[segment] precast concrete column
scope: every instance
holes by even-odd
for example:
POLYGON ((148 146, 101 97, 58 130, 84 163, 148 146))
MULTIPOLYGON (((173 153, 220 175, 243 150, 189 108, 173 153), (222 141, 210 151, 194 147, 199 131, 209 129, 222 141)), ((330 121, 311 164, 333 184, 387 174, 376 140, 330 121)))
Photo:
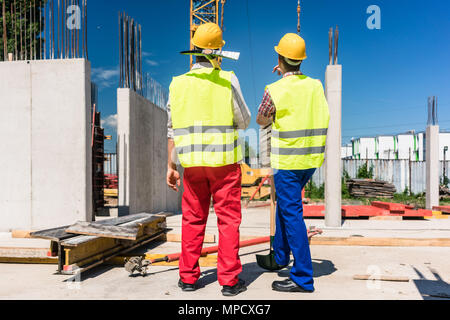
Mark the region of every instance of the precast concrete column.
POLYGON ((427 173, 426 186, 426 205, 427 209, 431 210, 435 206, 439 206, 439 141, 439 125, 431 125, 427 127, 426 136, 426 169, 427 173))
POLYGON ((330 112, 330 122, 326 147, 325 159, 325 227, 341 227, 342 222, 341 195, 342 190, 341 181, 341 127, 342 105, 342 65, 328 65, 326 71, 325 86, 325 90, 330 112))

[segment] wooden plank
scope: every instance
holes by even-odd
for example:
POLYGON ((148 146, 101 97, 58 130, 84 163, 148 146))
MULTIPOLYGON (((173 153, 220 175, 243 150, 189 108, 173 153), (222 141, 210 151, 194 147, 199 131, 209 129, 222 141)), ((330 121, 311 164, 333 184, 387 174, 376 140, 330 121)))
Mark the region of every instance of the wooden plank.
POLYGON ((409 278, 405 277, 398 276, 382 275, 355 275, 354 277, 353 275, 353 280, 370 280, 381 281, 400 282, 409 282, 410 280, 409 278))
POLYGON ((15 257, 16 258, 43 258, 47 257, 47 256, 49 249, 43 248, 32 248, 10 247, 0 247, 0 257, 5 258, 15 257))
POLYGON ((109 261, 117 256, 126 254, 139 247, 154 241, 158 241, 164 234, 165 236, 165 231, 161 231, 153 235, 141 238, 136 242, 126 243, 128 244, 123 243, 124 240, 120 240, 123 241, 117 247, 102 253, 97 254, 95 257, 92 257, 87 260, 79 262, 75 264, 63 266, 63 274, 78 274, 84 272, 109 261))
POLYGON ((0 257, 0 263, 21 264, 48 264, 57 265, 58 263, 58 258, 44 257, 0 257))
MULTIPOLYGON (((158 229, 158 223, 164 223, 166 218, 158 214, 155 215, 145 214, 145 216, 141 216, 138 220, 133 220, 126 223, 119 224, 120 226, 125 227, 133 225, 133 222, 142 223, 140 222, 145 222, 146 226, 153 226, 153 229, 158 229)), ((77 236, 63 241, 61 245, 68 247, 75 247, 82 244, 91 242, 96 240, 101 237, 97 236, 83 235, 81 236, 77 236)))
POLYGON ((450 206, 435 206, 437 207, 433 207, 433 210, 442 212, 444 214, 448 214, 446 215, 450 214, 450 206))
MULTIPOLYGON (((167 242, 175 242, 180 243, 182 240, 182 235, 180 234, 174 234, 168 233, 167 236, 167 242)), ((216 243, 216 236, 212 234, 206 234, 204 238, 204 243, 216 243)))
POLYGON ((109 238, 129 240, 136 240, 137 234, 139 230, 138 226, 131 227, 113 226, 104 226, 93 223, 82 222, 78 222, 67 229, 66 232, 71 233, 84 235, 104 237, 109 238))
POLYGON ((12 238, 21 239, 28 239, 32 238, 31 235, 31 233, 36 232, 36 230, 31 231, 29 230, 12 230, 11 233, 12 238))
POLYGON ((403 219, 403 217, 401 216, 372 216, 374 217, 369 217, 369 220, 382 221, 402 221, 403 219))
MULTIPOLYGON (((124 246, 132 246, 136 241, 128 240, 122 240, 118 239, 93 236, 82 236, 69 239, 61 243, 64 248, 65 256, 64 264, 67 265, 79 264, 84 265, 100 259, 102 257, 118 249, 122 250, 124 246)), ((166 221, 165 217, 157 216, 152 216, 153 220, 146 226, 146 230, 139 233, 137 241, 151 237, 152 235, 165 230, 160 225, 166 221)))
POLYGON ((258 236, 253 236, 241 235, 240 238, 241 243, 243 241, 252 240, 263 237, 266 235, 258 236))
POLYGON ((450 238, 381 238, 376 238, 352 237, 348 238, 340 237, 314 237, 311 242, 311 245, 320 245, 343 246, 369 246, 392 247, 450 247, 450 238))
MULTIPOLYGON (((75 237, 77 237, 77 235, 64 232, 70 226, 61 227, 34 232, 30 235, 34 238, 46 239, 59 242, 60 241, 75 237)), ((122 217, 104 220, 95 222, 102 225, 118 225, 122 224, 148 216, 148 213, 139 213, 141 214, 130 215, 122 217)))

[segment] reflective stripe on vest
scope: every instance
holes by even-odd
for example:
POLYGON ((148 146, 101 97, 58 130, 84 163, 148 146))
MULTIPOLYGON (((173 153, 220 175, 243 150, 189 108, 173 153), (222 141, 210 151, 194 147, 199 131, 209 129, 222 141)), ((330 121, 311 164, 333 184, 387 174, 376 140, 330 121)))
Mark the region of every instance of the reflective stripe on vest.
POLYGON ((271 162, 274 169, 288 170, 305 170, 314 168, 318 168, 323 164, 329 121, 329 113, 328 106, 321 83, 306 76, 289 76, 267 87, 275 104, 276 112, 276 117, 272 129, 272 133, 271 162))
POLYGON ((183 167, 219 167, 236 163, 242 160, 242 150, 239 144, 238 133, 233 124, 233 108, 231 84, 231 72, 222 71, 209 68, 204 68, 191 71, 184 75, 174 78, 170 87, 170 101, 175 145, 179 160, 183 167))

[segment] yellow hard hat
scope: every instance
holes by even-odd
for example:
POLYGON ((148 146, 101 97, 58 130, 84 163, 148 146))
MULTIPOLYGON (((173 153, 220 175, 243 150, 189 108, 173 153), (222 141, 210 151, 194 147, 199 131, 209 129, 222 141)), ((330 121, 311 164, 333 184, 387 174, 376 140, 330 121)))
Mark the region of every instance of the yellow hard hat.
POLYGON ((225 41, 223 41, 223 33, 221 29, 218 24, 212 23, 206 23, 199 26, 196 31, 192 40, 192 44, 198 48, 207 49, 217 49, 221 48, 225 45, 225 41))
POLYGON ((282 56, 294 60, 304 60, 307 58, 306 51, 306 45, 304 39, 296 34, 292 33, 288 33, 280 40, 279 45, 275 47, 275 51, 282 56))

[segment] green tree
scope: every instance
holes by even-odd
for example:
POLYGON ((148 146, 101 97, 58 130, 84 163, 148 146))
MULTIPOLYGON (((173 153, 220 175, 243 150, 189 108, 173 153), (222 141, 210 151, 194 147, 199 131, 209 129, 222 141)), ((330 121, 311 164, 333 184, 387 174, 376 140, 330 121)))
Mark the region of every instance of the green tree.
MULTIPOLYGON (((32 57, 32 52, 36 51, 36 58, 40 59, 42 55, 40 48, 41 35, 44 29, 44 19, 40 24, 40 18, 44 7, 48 0, 0 0, 0 61, 7 60, 8 57, 4 55, 5 39, 6 37, 6 42, 7 54, 11 53, 19 59, 31 59, 34 55, 32 57), (4 32, 4 21, 6 26, 6 35, 4 32), (5 14, 3 16, 3 10, 5 14)), ((42 46, 44 46, 44 39, 42 39, 42 46)))
POLYGON ((372 179, 374 178, 374 174, 373 172, 374 168, 371 166, 369 169, 367 163, 363 164, 358 170, 357 177, 359 179, 372 179))

